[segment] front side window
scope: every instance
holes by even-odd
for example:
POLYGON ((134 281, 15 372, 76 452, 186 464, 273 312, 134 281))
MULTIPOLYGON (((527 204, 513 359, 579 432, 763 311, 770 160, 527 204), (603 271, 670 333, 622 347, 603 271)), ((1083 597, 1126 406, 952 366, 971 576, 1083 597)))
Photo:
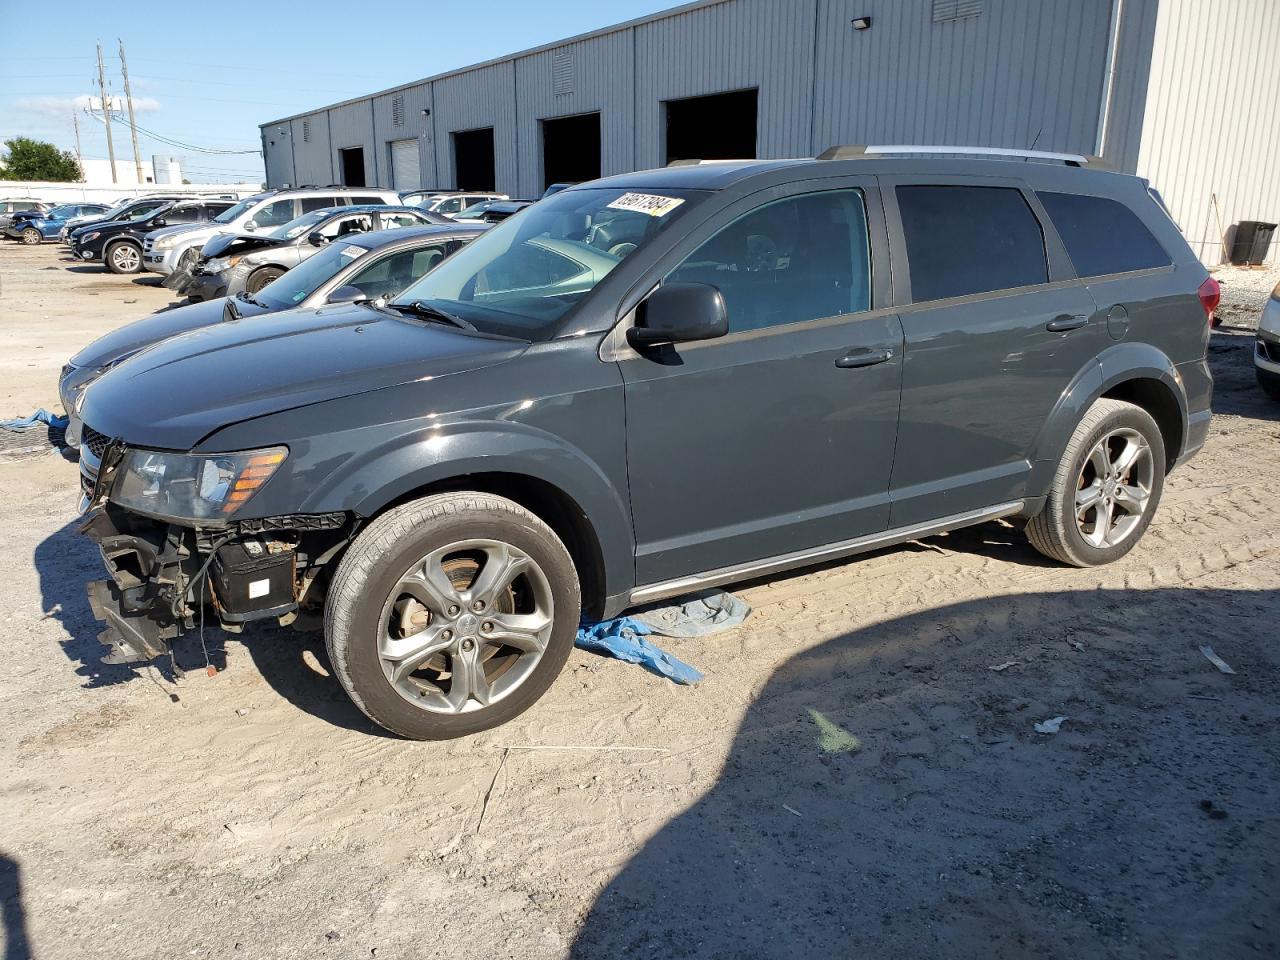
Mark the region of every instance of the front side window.
POLYGON ((1090 277, 1167 266, 1171 263, 1168 254, 1138 217, 1124 204, 1106 198, 1071 194, 1043 192, 1037 194, 1059 234, 1080 277, 1090 277))
POLYGON ((836 190, 777 200, 742 216, 715 234, 666 276, 666 281, 703 283, 718 287, 724 299, 731 333, 848 314, 870 309, 871 274, 868 226, 863 196, 860 190, 836 190))
POLYGON ((424 221, 420 218, 414 215, 405 213, 399 213, 395 214, 381 214, 380 219, 382 229, 391 229, 422 225, 424 221))
POLYGON ((372 216, 368 214, 336 218, 318 230, 322 235, 330 240, 350 235, 368 232, 372 229, 372 216))
POLYGON ((368 254, 368 248, 351 243, 340 242, 329 245, 253 295, 254 299, 274 309, 285 309, 295 306, 313 293, 323 284, 354 261, 368 254))
POLYGON ((448 197, 439 201, 434 208, 434 212, 445 215, 454 214, 460 212, 463 206, 463 198, 459 197, 448 197))
POLYGON ((79 209, 73 205, 59 205, 50 210, 46 216, 48 219, 66 219, 78 214, 79 209))
POLYGON ((290 199, 286 200, 281 199, 265 204, 254 213, 252 218, 259 228, 273 227, 282 225, 293 219, 295 214, 294 201, 290 199))
POLYGON ((158 202, 141 204, 134 208, 125 212, 119 219, 126 222, 138 220, 149 216, 172 201, 160 201, 158 202))
POLYGON ((491 229, 396 298, 402 304, 420 300, 465 319, 483 332, 532 340, 553 338, 572 309, 626 257, 661 234, 708 194, 691 190, 629 191, 620 189, 592 188, 567 191, 537 204, 491 229))
POLYGON ((270 231, 269 236, 276 239, 285 240, 291 240, 296 238, 327 219, 333 215, 333 210, 323 210, 304 214, 270 231))
POLYGON ((917 303, 1047 283, 1048 269, 1041 225, 1018 189, 980 186, 914 185, 895 188, 906 245, 913 302, 917 303))
POLYGON ((347 284, 359 288, 366 296, 374 299, 394 296, 442 262, 447 254, 448 242, 442 242, 428 247, 397 252, 370 264, 352 276, 347 284))
POLYGON ((166 222, 171 224, 186 223, 193 223, 203 219, 201 208, 197 206, 183 206, 174 208, 162 214, 166 222))

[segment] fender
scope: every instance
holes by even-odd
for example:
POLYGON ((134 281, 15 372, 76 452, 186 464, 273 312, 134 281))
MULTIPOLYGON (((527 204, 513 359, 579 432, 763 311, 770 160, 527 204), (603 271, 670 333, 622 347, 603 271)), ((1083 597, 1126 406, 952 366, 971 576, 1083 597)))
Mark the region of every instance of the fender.
MULTIPOLYGON (((1106 349, 1077 374, 1062 394, 1033 445, 1032 468, 1028 483, 1028 495, 1042 496, 1047 492, 1054 472, 1077 425, 1087 409, 1099 398, 1126 381, 1141 379, 1157 381, 1164 385, 1177 402, 1181 420, 1181 436, 1187 436, 1188 410, 1181 376, 1171 359, 1159 349, 1147 343, 1117 343, 1106 349)), ((1168 462, 1173 463, 1177 458, 1179 451, 1167 451, 1168 462)))
POLYGON ((525 423, 461 421, 415 429, 360 450, 309 492, 298 512, 313 513, 347 510, 368 518, 391 503, 426 486, 476 473, 497 473, 534 478, 555 487, 575 503, 594 530, 603 559, 606 591, 610 597, 630 590, 634 585, 634 545, 625 489, 621 491, 601 466, 567 440, 525 423))

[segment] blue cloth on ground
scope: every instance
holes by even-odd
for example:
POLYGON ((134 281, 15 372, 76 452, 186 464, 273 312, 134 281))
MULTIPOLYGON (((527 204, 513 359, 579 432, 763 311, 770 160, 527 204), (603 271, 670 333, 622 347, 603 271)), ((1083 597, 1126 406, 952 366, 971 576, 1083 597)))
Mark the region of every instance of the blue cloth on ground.
POLYGON ((597 623, 585 623, 580 626, 576 641, 577 647, 641 665, 652 672, 682 684, 695 684, 703 678, 702 673, 644 638, 651 634, 680 638, 699 637, 731 628, 743 622, 752 610, 745 601, 723 591, 709 590, 691 596, 682 603, 649 607, 630 616, 597 623))
POLYGON ((43 424, 59 429, 65 429, 69 419, 65 416, 57 416, 42 408, 35 413, 27 417, 0 421, 0 428, 12 430, 27 430, 43 424))
POLYGON ((643 666, 652 672, 681 684, 695 684, 703 678, 702 673, 646 640, 645 636, 653 631, 648 625, 628 616, 598 623, 581 625, 575 643, 580 648, 643 666))

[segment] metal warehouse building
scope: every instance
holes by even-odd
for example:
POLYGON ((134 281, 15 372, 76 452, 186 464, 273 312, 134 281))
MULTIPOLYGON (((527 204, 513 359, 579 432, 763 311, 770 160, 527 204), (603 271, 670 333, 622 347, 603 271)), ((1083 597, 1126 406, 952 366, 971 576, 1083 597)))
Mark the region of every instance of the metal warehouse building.
POLYGON ((1240 220, 1280 220, 1280 0, 699 0, 655 15, 261 125, 268 185, 333 184, 496 189, 513 196, 537 197, 550 182, 577 181, 694 158, 814 156, 832 144, 955 144, 1027 148, 1099 155, 1117 167, 1150 178, 1206 263, 1221 260, 1223 236, 1240 220))

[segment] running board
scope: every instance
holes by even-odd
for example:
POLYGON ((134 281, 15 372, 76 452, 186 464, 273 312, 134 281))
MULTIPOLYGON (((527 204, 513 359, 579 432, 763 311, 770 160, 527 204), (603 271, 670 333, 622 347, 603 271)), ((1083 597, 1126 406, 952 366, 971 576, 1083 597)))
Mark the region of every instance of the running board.
POLYGON ((971 511, 920 524, 892 529, 837 543, 758 560, 636 588, 630 592, 629 603, 634 605, 685 594, 696 590, 759 577, 840 558, 1017 514, 1023 510, 1025 501, 1017 500, 978 510, 971 511))

